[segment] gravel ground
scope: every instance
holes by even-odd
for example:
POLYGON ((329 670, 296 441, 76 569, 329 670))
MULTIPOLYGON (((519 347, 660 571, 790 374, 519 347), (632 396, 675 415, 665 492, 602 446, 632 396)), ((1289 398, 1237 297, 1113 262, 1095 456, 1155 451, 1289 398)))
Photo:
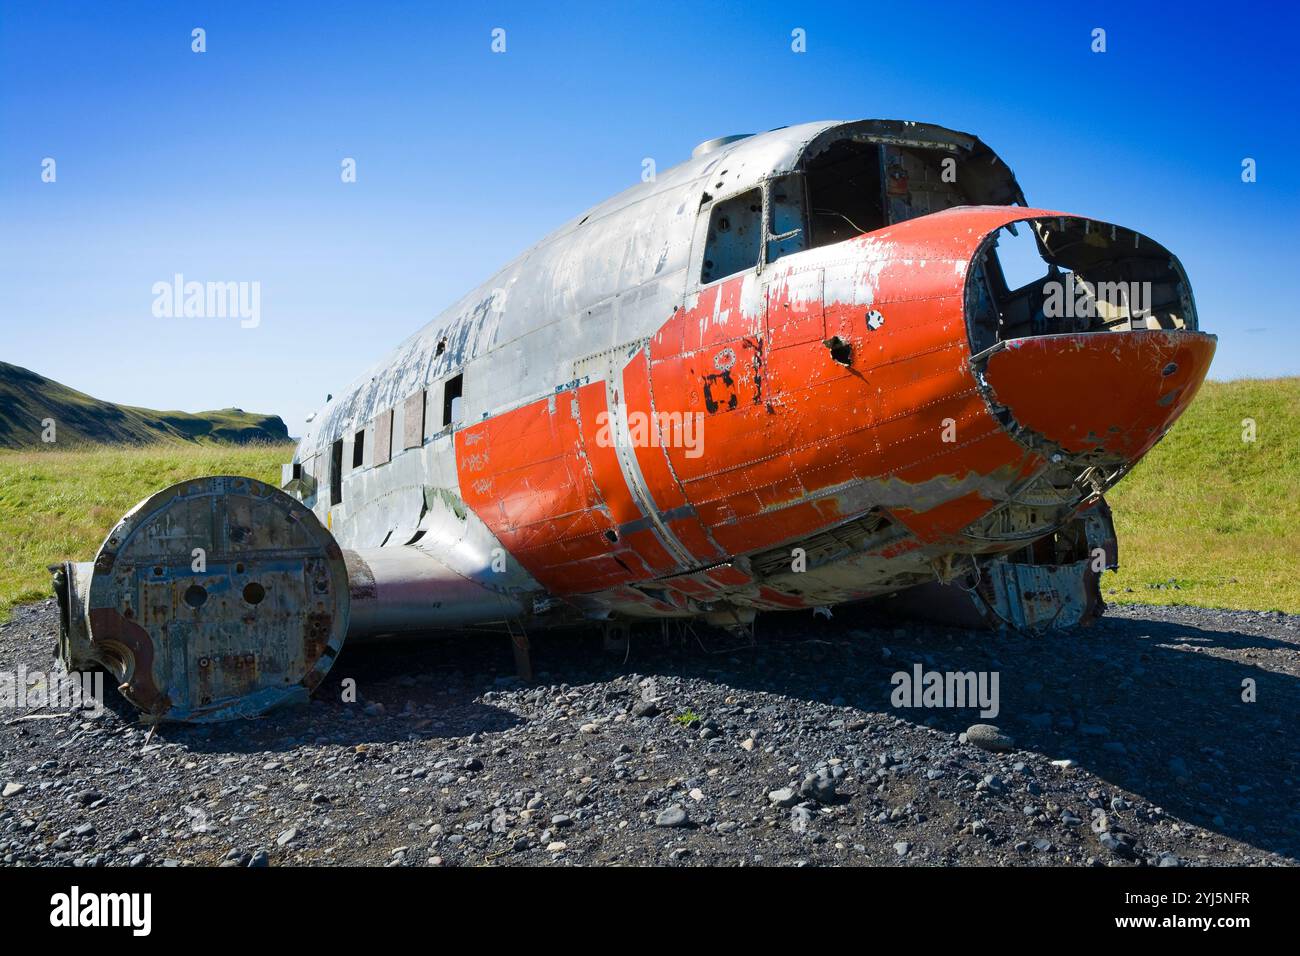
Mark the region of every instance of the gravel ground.
MULTIPOLYGON (((1093 628, 1055 636, 995 635, 887 620, 868 610, 840 610, 831 622, 800 615, 763 617, 756 643, 700 627, 636 635, 626 655, 609 653, 593 634, 533 635, 534 683, 517 681, 504 634, 346 649, 311 705, 253 721, 206 727, 163 725, 151 737, 113 690, 102 713, 7 710, 0 717, 0 858, 9 865, 693 865, 1287 865, 1300 859, 1297 717, 1300 712, 1300 619, 1279 614, 1140 607, 1114 608, 1093 628), (891 675, 917 664, 928 670, 998 672, 1001 713, 985 720, 972 708, 895 708, 891 675), (358 702, 342 702, 344 678, 356 681, 358 702), (1244 679, 1254 680, 1256 701, 1242 701, 1244 679)), ((48 669, 58 612, 47 602, 19 608, 0 630, 0 670, 48 669)))

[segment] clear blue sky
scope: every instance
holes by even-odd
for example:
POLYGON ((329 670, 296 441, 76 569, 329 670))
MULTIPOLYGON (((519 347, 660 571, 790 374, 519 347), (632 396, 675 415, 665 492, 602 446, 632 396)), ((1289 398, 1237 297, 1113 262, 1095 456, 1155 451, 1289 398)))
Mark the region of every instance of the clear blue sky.
POLYGON ((0 3, 0 357, 114 402, 190 410, 232 406, 282 415, 296 435, 306 414, 437 312, 557 225, 638 180, 645 156, 666 169, 704 138, 826 118, 882 117, 930 121, 978 134, 1012 165, 1031 203, 1130 225, 1173 249, 1191 275, 1203 327, 1221 336, 1214 378, 1300 373, 1300 342, 1290 281, 1297 276, 1300 139, 1294 45, 1300 18, 1290 6, 1104 3, 1005 6, 965 3, 726 4, 687 3, 485 6, 426 3, 4 2, 0 3), (261 325, 245 330, 236 319, 156 319, 151 286, 177 273, 188 279, 261 283, 261 325), (1258 161, 1258 183, 1241 183, 1242 158, 1258 161), (1089 52, 1093 27, 1107 30, 1107 53, 1089 52), (356 158, 358 182, 340 182, 342 158, 356 158), (191 53, 192 28, 206 29, 207 53, 191 53), (506 29, 506 54, 490 52, 494 27, 506 29), (41 182, 43 158, 57 160, 57 182, 41 182), (807 53, 790 51, 794 28, 806 30, 807 53))

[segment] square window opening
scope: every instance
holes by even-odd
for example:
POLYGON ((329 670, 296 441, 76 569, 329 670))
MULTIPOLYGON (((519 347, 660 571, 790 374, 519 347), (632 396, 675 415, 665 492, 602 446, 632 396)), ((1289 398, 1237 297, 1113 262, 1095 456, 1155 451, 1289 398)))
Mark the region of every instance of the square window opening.
POLYGON ((342 500, 343 439, 341 437, 332 442, 331 451, 330 486, 330 505, 334 506, 340 504, 342 500))
POLYGON ((808 161, 806 166, 810 235, 809 247, 814 249, 882 228, 886 224, 882 188, 880 148, 878 144, 846 140, 835 143, 808 161))
POLYGON ((442 418, 443 426, 448 426, 459 420, 463 393, 463 372, 446 381, 444 386, 443 405, 443 414, 442 418))
POLYGON ((705 284, 755 267, 758 262, 761 239, 762 198, 760 190, 755 189, 715 204, 711 211, 700 281, 705 284))

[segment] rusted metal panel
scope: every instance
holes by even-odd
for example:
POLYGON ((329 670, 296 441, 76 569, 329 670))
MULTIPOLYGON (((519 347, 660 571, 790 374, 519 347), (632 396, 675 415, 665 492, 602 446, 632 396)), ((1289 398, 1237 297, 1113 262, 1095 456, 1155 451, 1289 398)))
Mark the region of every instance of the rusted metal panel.
POLYGON ((407 397, 403 407, 403 434, 402 449, 407 450, 422 447, 424 439, 426 402, 426 391, 422 389, 407 397))
POLYGON ((373 445, 374 449, 373 460, 373 466, 385 465, 392 460, 392 446, 394 411, 390 408, 379 413, 374 420, 373 430, 374 434, 373 445))
POLYGON ((256 714, 281 704, 305 698, 329 670, 345 636, 348 618, 347 578, 340 549, 311 513, 291 497, 252 479, 225 476, 181 482, 140 503, 111 531, 97 557, 84 593, 68 597, 65 662, 95 662, 117 675, 123 695, 153 719, 204 721, 256 714))

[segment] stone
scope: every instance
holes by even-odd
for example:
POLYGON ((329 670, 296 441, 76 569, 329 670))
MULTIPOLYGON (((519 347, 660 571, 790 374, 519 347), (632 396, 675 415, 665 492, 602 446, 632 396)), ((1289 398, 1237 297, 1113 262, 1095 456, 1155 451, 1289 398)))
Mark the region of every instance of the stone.
POLYGON ((987 724, 974 724, 967 728, 965 735, 968 743, 990 752, 1005 752, 1014 749, 1014 740, 995 725, 987 724))
POLYGON ((768 797, 769 801, 778 806, 785 808, 793 806, 798 802, 798 796, 792 788, 785 787, 768 792, 768 797))
POLYGON ((1130 857, 1134 855, 1132 838, 1126 834, 1108 831, 1100 834, 1098 841, 1104 848, 1120 856, 1130 857))
POLYGON ((834 776, 823 768, 816 773, 807 775, 800 785, 800 794, 821 803, 833 803, 836 793, 836 784, 834 776))
POLYGON ((662 828, 678 828, 688 826, 689 818, 685 809, 679 805, 673 805, 659 812, 656 818, 655 825, 662 828))

